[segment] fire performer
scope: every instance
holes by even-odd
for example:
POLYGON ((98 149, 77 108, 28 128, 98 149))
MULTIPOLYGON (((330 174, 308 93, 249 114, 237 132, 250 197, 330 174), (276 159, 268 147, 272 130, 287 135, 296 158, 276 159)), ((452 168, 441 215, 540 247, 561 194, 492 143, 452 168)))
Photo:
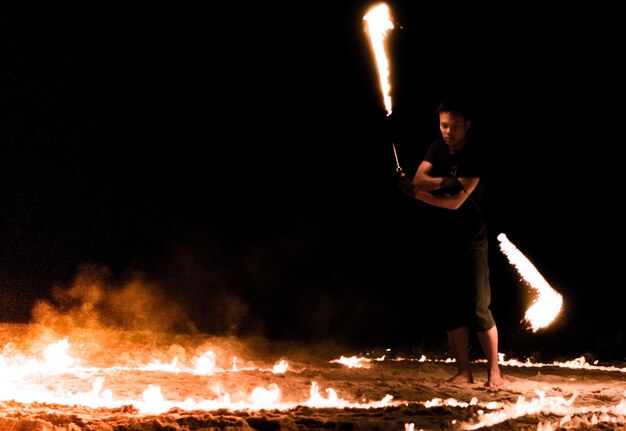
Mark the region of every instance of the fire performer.
POLYGON ((484 210, 481 206, 484 188, 484 168, 479 143, 468 139, 468 131, 471 125, 470 113, 462 101, 443 101, 437 109, 441 138, 436 139, 429 147, 412 180, 401 174, 398 185, 404 193, 433 207, 434 217, 435 252, 434 257, 438 291, 449 342, 458 368, 458 373, 446 381, 455 384, 474 383, 469 356, 470 329, 475 332, 488 363, 487 387, 496 388, 505 385, 498 363, 498 331, 490 306, 491 295, 489 276, 487 227, 484 210))

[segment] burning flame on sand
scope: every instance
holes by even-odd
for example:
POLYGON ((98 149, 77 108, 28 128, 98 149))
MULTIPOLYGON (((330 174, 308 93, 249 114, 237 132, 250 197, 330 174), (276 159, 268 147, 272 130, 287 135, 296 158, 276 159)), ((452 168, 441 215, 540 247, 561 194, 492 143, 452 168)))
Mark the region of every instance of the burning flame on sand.
POLYGON ((531 326, 533 332, 546 327, 556 318, 562 307, 563 300, 562 296, 552 288, 535 267, 513 243, 509 241, 505 234, 501 233, 497 238, 500 242, 500 249, 506 256, 511 264, 514 265, 518 272, 527 283, 536 291, 536 295, 532 305, 525 311, 525 319, 531 326))
MULTIPOLYGON (((91 419, 107 408, 110 416, 122 410, 136 417, 187 411, 260 411, 264 410, 287 411, 296 407, 350 409, 378 409, 416 404, 426 409, 448 408, 471 409, 474 413, 449 421, 457 429, 475 429, 487 427, 515 418, 549 413, 557 416, 556 422, 541 423, 543 427, 561 426, 583 420, 593 423, 626 424, 626 399, 611 405, 600 406, 576 405, 577 393, 568 397, 551 396, 537 389, 534 397, 520 396, 517 401, 480 401, 476 396, 467 402, 450 398, 435 398, 425 401, 395 400, 391 394, 372 400, 361 395, 358 400, 348 393, 347 399, 331 386, 322 391, 322 383, 306 376, 329 374, 319 368, 293 368, 285 358, 262 367, 238 356, 224 359, 204 342, 197 349, 190 346, 147 351, 129 364, 123 363, 124 349, 115 334, 110 334, 112 350, 106 364, 95 365, 88 357, 71 353, 85 353, 94 348, 95 331, 90 340, 63 338, 51 343, 22 346, 13 342, 6 343, 0 353, 0 405, 5 406, 4 416, 21 407, 16 402, 27 406, 12 420, 20 422, 24 411, 48 408, 48 412, 59 406, 76 406, 85 419, 85 405, 94 409, 91 419), (284 391, 299 382, 308 384, 307 396, 300 398, 284 391), (256 374, 264 384, 253 387, 245 382, 250 373, 256 374), (236 377, 240 372, 243 380, 239 383, 236 377), (166 361, 156 360, 156 355, 166 361)), ((388 363, 413 360, 404 358, 387 359, 385 355, 368 358, 344 355, 327 363, 355 370, 354 379, 368 378, 361 369, 383 367, 388 363)), ((597 369, 582 358, 566 367, 597 369)), ((503 358, 499 361, 506 365, 524 367, 542 365, 513 361, 505 362, 503 358)), ((405 429, 416 430, 415 423, 405 422, 405 429)), ((414 360, 421 363, 434 362, 423 356, 414 360)), ((605 368, 609 371, 625 372, 626 369, 605 368)), ((147 340, 147 346, 153 346, 153 340, 147 340)), ((393 365, 394 373, 402 369, 393 365)), ((132 334, 119 334, 126 338, 132 334)))
POLYGON ((65 338, 44 347, 39 355, 6 354, 14 349, 9 342, 0 356, 0 403, 11 400, 27 404, 32 402, 88 406, 94 408, 116 408, 131 405, 141 414, 159 414, 174 408, 185 410, 214 410, 226 408, 230 410, 289 409, 299 405, 311 407, 360 408, 379 408, 392 404, 392 396, 388 395, 377 401, 353 402, 341 398, 333 388, 326 388, 326 396, 322 395, 319 382, 310 381, 310 398, 306 400, 285 400, 278 383, 271 382, 266 386, 257 386, 244 396, 232 394, 219 387, 213 387, 214 397, 199 399, 189 397, 175 400, 167 399, 160 385, 149 383, 137 398, 128 398, 106 387, 109 380, 116 381, 129 373, 140 373, 145 376, 154 375, 156 384, 160 375, 175 375, 191 377, 250 371, 283 375, 291 370, 288 362, 284 359, 276 362, 272 368, 260 368, 256 366, 237 366, 233 357, 231 370, 218 367, 215 351, 207 350, 195 355, 185 365, 176 355, 166 365, 155 359, 147 363, 130 366, 118 364, 104 368, 84 365, 83 361, 70 355, 70 342, 65 338), (49 379, 60 381, 65 380, 73 386, 71 375, 80 377, 82 390, 63 388, 58 391, 49 391, 51 386, 49 379))

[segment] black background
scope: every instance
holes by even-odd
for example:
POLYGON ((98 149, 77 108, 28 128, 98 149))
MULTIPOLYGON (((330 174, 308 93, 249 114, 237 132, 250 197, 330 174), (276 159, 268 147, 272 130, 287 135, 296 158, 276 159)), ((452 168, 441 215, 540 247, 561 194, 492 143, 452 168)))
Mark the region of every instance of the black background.
POLYGON ((622 289, 621 147, 623 143, 623 71, 618 61, 617 27, 610 24, 611 11, 570 10, 554 12, 523 5, 491 10, 421 5, 406 1, 389 3, 397 26, 387 38, 391 68, 393 115, 386 115, 362 18, 372 3, 355 1, 330 4, 198 6, 85 2, 6 4, 1 15, 0 220, 0 318, 5 322, 28 322, 35 301, 49 298, 52 287, 69 285, 85 263, 105 266, 116 279, 138 270, 185 310, 199 329, 217 334, 258 334, 279 339, 310 340, 332 339, 362 345, 419 346, 444 340, 432 283, 423 207, 408 202, 395 188, 392 142, 396 144, 403 169, 411 175, 438 129, 433 110, 443 94, 462 92, 474 98, 476 113, 472 132, 490 148, 489 199, 493 307, 500 330, 501 350, 522 355, 587 353, 605 360, 625 358, 622 289), (521 321, 531 292, 499 251, 496 236, 503 231, 565 298, 563 314, 550 328, 532 334, 521 321))

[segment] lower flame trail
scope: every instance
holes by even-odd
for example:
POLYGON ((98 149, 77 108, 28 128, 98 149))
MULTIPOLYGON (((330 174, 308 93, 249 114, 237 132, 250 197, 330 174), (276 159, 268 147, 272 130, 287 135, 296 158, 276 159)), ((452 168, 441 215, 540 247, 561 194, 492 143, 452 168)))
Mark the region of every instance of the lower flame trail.
POLYGON ((533 265, 514 244, 509 241, 505 234, 501 233, 497 238, 500 242, 500 249, 522 277, 537 293, 532 305, 525 311, 525 319, 530 325, 534 333, 541 328, 547 327, 555 318, 561 310, 563 300, 561 295, 553 289, 533 265))

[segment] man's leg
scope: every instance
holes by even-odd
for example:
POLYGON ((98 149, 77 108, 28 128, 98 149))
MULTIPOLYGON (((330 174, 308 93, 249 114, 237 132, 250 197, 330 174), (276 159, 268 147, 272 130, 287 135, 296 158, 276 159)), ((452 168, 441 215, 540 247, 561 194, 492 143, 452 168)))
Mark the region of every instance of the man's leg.
POLYGON ((495 325, 486 331, 477 332, 477 336, 482 348, 488 362, 488 377, 487 386, 494 388, 501 387, 505 384, 499 368, 498 359, 498 333, 497 328, 495 325))
POLYGON ((456 375, 447 380, 448 383, 460 384, 473 383, 473 378, 470 366, 469 353, 469 333, 468 328, 466 326, 447 331, 448 338, 452 351, 457 363, 458 371, 456 375))

